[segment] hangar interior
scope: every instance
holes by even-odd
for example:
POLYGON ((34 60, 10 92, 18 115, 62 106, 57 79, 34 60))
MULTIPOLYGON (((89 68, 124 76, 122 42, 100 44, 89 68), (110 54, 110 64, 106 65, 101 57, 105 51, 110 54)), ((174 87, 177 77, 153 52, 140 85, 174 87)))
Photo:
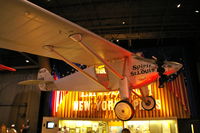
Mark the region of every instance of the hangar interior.
MULTIPOLYGON (((50 11, 75 23, 95 33, 120 46, 132 52, 142 52, 146 57, 150 58, 153 56, 158 57, 162 57, 167 60, 173 60, 182 63, 184 66, 184 70, 180 70, 185 74, 185 80, 187 87, 191 116, 187 119, 178 119, 178 125, 183 128, 177 128, 180 133, 191 132, 191 123, 194 124, 194 128, 195 132, 198 132, 200 128, 199 122, 200 100, 199 96, 200 74, 200 58, 199 54, 200 36, 200 6, 198 0, 168 0, 164 1, 154 0, 149 1, 129 0, 112 0, 108 1, 104 0, 77 0, 69 1, 47 0, 29 0, 29 1, 50 11)), ((46 65, 48 60, 50 60, 50 66, 52 70, 59 71, 61 77, 74 73, 73 69, 61 61, 52 59, 48 59, 27 53, 12 51, 4 49, 0 49, 0 64, 6 65, 16 69, 16 72, 0 71, 0 124, 4 123, 8 126, 14 123, 18 131, 26 120, 30 120, 30 133, 41 132, 42 128, 42 120, 43 116, 51 116, 49 107, 47 103, 49 102, 50 92, 42 92, 35 86, 22 87, 17 85, 17 82, 28 79, 33 79, 37 77, 37 73, 40 67, 46 65)), ((87 67, 83 65, 82 68, 87 67)))

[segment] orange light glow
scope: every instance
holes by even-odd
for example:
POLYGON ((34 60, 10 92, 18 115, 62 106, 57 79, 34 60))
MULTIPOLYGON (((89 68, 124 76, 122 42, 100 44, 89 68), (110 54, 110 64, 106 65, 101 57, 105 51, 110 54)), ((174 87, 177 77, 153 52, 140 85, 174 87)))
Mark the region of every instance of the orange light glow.
POLYGON ((140 88, 153 82, 156 81, 159 76, 158 73, 155 73, 147 75, 146 79, 141 81, 142 82, 138 82, 132 85, 134 89, 135 88, 140 88))
POLYGON ((106 74, 106 72, 105 65, 98 65, 100 66, 95 66, 96 75, 97 74, 106 74))
MULTIPOLYGON (((72 118, 70 117, 77 118, 96 118, 113 119, 117 119, 113 109, 116 103, 121 99, 118 91, 104 92, 71 92, 65 93, 59 90, 56 95, 55 101, 56 101, 55 106, 57 112, 53 116, 59 117, 72 118)), ((157 82, 151 83, 153 84, 148 85, 149 95, 155 98, 156 102, 156 107, 150 111, 146 111, 142 108, 141 103, 142 101, 135 95, 131 95, 129 100, 132 104, 135 110, 135 118, 142 118, 147 117, 151 118, 162 117, 168 117, 187 118, 190 116, 187 98, 185 88, 184 82, 184 78, 179 76, 178 78, 171 82, 165 84, 165 88, 157 88, 157 82)), ((139 89, 134 89, 135 92, 140 95, 139 89)))

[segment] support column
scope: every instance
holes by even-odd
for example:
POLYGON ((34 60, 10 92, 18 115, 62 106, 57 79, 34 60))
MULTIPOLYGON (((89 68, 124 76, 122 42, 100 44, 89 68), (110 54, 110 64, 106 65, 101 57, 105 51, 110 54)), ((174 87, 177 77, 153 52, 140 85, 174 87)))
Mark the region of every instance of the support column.
MULTIPOLYGON (((49 102, 50 98, 49 100, 51 93, 51 91, 41 91, 40 99, 40 103, 38 117, 38 128, 37 132, 41 132, 42 130, 42 124, 43 116, 51 116, 51 111, 49 106, 49 102)), ((40 68, 45 68, 51 73, 52 70, 50 66, 49 58, 41 56, 38 56, 39 68, 42 69, 40 68)))
POLYGON ((38 56, 39 65, 40 69, 42 68, 46 68, 50 73, 51 71, 51 66, 50 68, 49 58, 48 57, 38 56))

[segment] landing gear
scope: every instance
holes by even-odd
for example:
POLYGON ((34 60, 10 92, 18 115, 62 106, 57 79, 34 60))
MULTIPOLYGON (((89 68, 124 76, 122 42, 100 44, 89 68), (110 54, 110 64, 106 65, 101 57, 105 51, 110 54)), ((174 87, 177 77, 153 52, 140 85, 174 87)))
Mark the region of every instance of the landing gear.
POLYGON ((126 100, 122 100, 120 101, 115 105, 114 110, 117 117, 119 119, 123 121, 126 121, 132 119, 133 115, 134 117, 135 112, 133 107, 131 103, 130 103, 126 100))
POLYGON ((141 103, 143 108, 148 111, 152 110, 155 106, 156 104, 155 99, 151 96, 145 96, 147 97, 143 97, 146 99, 141 102, 143 103, 141 103), (145 103, 145 101, 146 101, 146 102, 145 103))

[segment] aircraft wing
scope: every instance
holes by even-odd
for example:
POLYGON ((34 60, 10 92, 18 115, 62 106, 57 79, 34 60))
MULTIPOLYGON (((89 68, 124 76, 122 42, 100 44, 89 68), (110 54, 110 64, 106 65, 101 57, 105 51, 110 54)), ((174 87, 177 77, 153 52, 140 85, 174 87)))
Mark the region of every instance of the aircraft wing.
POLYGON ((59 59, 55 54, 49 51, 44 48, 45 45, 51 45, 55 46, 56 50, 66 58, 73 62, 89 65, 100 64, 99 60, 95 58, 91 58, 91 55, 85 51, 78 43, 71 40, 69 36, 76 33, 81 33, 83 42, 85 43, 99 55, 104 59, 108 61, 110 60, 117 59, 132 55, 132 53, 116 45, 89 31, 84 28, 77 25, 44 9, 37 6, 27 1, 23 0, 0 0, 0 17, 1 15, 0 24, 0 48, 3 48, 23 52, 59 59))

